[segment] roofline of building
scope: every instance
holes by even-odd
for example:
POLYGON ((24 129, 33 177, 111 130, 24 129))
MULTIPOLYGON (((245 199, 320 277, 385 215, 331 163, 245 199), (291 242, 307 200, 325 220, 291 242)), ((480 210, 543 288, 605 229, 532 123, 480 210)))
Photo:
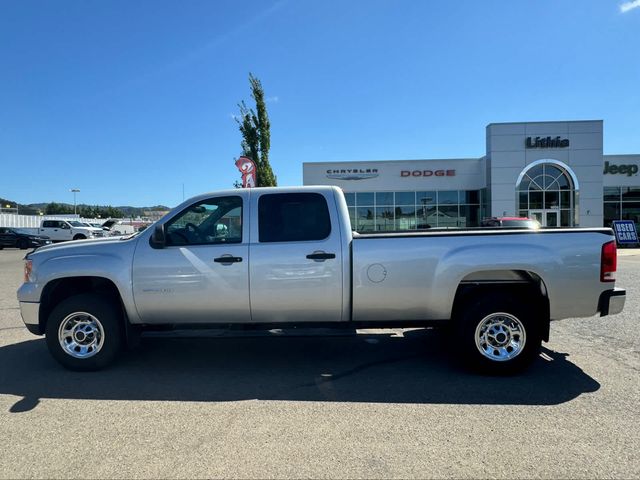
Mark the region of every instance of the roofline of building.
POLYGON ((507 125, 528 124, 535 124, 558 123, 575 123, 594 122, 598 122, 603 123, 603 119, 589 119, 585 120, 582 119, 578 120, 566 120, 544 121, 530 121, 508 122, 494 122, 487 124, 487 127, 493 125, 507 125))
POLYGON ((450 161, 459 160, 464 161, 477 160, 475 161, 481 160, 486 157, 484 155, 480 157, 466 157, 454 158, 412 159, 397 159, 375 160, 341 160, 318 162, 301 162, 305 165, 339 164, 366 163, 368 164, 373 163, 406 162, 413 162, 436 161, 450 161))

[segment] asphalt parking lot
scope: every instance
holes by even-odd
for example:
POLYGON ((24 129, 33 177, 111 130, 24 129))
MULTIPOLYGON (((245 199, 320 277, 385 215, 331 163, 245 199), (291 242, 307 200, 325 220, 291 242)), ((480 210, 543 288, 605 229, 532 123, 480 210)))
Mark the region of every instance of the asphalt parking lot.
POLYGON ((200 335, 196 338, 148 338, 107 371, 86 374, 65 371, 49 356, 42 338, 31 335, 22 325, 15 293, 21 281, 23 251, 4 250, 0 252, 0 477, 95 478, 239 477, 462 478, 638 478, 640 474, 640 338, 638 334, 640 270, 640 254, 624 250, 619 259, 618 285, 627 288, 627 306, 620 316, 561 321, 552 325, 551 341, 531 369, 518 377, 498 378, 475 376, 460 370, 450 360, 451 353, 441 334, 425 330, 364 332, 357 335, 261 336, 200 335))

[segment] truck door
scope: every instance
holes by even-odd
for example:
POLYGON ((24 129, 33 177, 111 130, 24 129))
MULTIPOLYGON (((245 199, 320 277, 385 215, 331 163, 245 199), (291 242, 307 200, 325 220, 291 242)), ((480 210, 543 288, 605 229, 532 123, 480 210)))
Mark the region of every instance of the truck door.
POLYGON ((56 222, 58 226, 58 233, 60 237, 59 239, 62 240, 73 240, 73 230, 70 224, 65 221, 59 221, 57 222, 56 222))
POLYGON ((162 248, 153 248, 148 240, 141 239, 136 249, 133 264, 133 290, 136 307, 143 322, 151 324, 168 323, 238 323, 250 321, 248 267, 248 243, 247 206, 248 192, 242 192, 238 195, 212 197, 191 205, 165 223, 166 245, 162 248))
POLYGON ((39 231, 40 235, 48 236, 52 241, 56 241, 67 240, 66 236, 64 236, 63 231, 58 225, 64 222, 61 222, 53 220, 44 220, 39 231))
POLYGON ((342 318, 343 295, 342 288, 342 257, 341 240, 336 210, 328 205, 333 206, 333 198, 328 204, 326 196, 317 192, 275 193, 259 193, 256 189, 252 193, 252 234, 250 248, 250 275, 251 313, 253 322, 335 322, 346 320, 342 318))

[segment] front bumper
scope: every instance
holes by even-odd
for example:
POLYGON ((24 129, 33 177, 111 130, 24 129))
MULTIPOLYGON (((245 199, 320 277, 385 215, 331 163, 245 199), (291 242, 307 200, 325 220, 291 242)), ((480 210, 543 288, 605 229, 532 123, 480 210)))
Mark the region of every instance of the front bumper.
POLYGON ((40 303, 34 302, 19 302, 20 310, 23 321, 28 330, 32 333, 39 335, 41 335, 39 320, 39 311, 40 303))
POLYGON ((626 290, 621 288, 615 288, 611 290, 604 291, 600 296, 598 309, 601 316, 614 315, 622 312, 625 303, 626 295, 626 290))
POLYGON ((34 247, 37 248, 42 246, 49 245, 52 243, 50 240, 30 240, 30 247, 34 247))

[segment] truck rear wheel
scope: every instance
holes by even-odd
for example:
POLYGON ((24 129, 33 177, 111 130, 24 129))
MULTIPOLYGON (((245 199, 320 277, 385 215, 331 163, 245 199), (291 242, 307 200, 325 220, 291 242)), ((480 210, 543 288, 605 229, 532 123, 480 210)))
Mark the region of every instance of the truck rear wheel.
POLYGON ((529 304, 523 299, 495 294, 477 299, 464 308, 458 320, 456 341, 462 348, 462 356, 466 366, 483 373, 496 375, 517 373, 529 366, 539 353, 542 341, 541 328, 543 320, 537 317, 535 306, 529 304))
POLYGON ((54 308, 49 316, 46 326, 46 342, 50 352, 55 359, 66 368, 79 371, 92 371, 104 368, 114 360, 123 345, 122 314, 119 308, 106 298, 96 294, 80 294, 64 300, 54 308))

